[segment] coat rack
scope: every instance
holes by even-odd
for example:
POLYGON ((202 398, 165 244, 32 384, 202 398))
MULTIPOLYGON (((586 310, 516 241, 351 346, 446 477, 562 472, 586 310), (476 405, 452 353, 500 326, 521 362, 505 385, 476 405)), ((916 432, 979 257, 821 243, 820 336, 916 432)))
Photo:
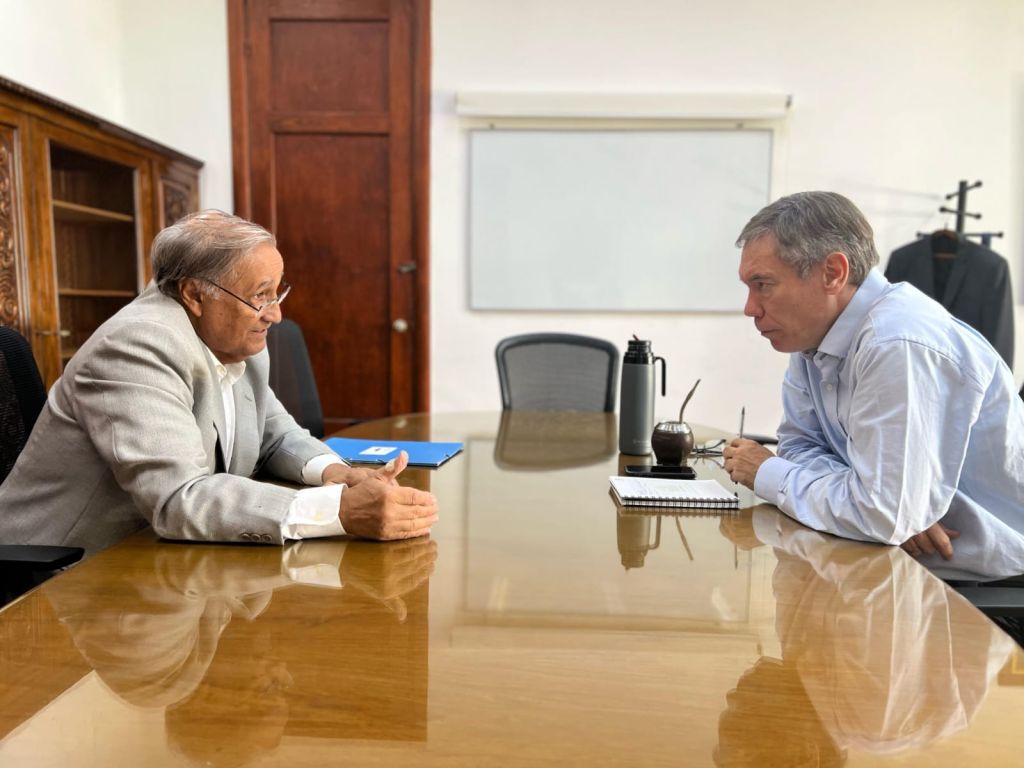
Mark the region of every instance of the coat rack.
POLYGON ((952 213, 956 214, 956 231, 958 235, 964 235, 964 221, 966 217, 980 219, 982 215, 978 213, 966 212, 966 200, 968 191, 978 188, 982 186, 982 181, 979 180, 970 185, 966 180, 961 180, 958 185, 958 190, 945 196, 946 201, 955 197, 957 200, 957 205, 956 209, 952 209, 945 206, 939 208, 939 213, 952 213))
MULTIPOLYGON (((957 191, 945 195, 946 200, 956 199, 956 209, 950 208, 944 205, 938 209, 940 213, 950 213, 956 215, 956 223, 955 230, 957 235, 970 238, 978 238, 983 246, 990 247, 993 238, 1000 238, 1004 236, 1003 231, 973 232, 964 232, 965 219, 969 217, 976 219, 982 218, 982 214, 966 211, 967 192, 982 186, 981 180, 970 183, 966 180, 959 180, 957 191)), ((918 232, 917 237, 925 237, 932 233, 918 232)))

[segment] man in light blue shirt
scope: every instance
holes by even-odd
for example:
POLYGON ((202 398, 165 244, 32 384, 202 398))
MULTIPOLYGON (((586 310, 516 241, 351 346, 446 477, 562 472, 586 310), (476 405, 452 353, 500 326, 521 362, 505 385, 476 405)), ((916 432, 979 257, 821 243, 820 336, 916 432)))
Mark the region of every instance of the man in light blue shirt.
POLYGON ((1006 364, 983 337, 909 284, 891 284, 873 268, 879 261, 870 225, 852 202, 835 193, 809 192, 783 197, 754 216, 736 241, 742 248, 739 276, 749 289, 744 311, 776 350, 792 354, 783 385, 784 413, 777 456, 751 440, 736 439, 725 449, 726 467, 731 477, 809 527, 853 539, 898 544, 948 578, 1000 578, 1024 573, 1024 408, 1006 364))

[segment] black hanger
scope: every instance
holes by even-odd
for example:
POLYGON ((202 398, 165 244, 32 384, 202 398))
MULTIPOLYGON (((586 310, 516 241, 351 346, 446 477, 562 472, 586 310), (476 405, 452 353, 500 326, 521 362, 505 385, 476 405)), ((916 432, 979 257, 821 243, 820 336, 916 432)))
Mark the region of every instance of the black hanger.
POLYGON ((959 243, 959 237, 955 231, 947 229, 940 229, 932 233, 930 245, 932 254, 939 257, 946 256, 955 257, 958 251, 959 243))

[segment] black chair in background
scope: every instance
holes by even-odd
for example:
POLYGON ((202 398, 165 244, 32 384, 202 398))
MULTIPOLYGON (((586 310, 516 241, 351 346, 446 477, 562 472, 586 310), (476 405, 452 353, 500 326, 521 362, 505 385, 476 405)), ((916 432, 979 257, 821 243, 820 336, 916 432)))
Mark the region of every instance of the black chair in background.
POLYGON ((946 580, 950 585, 1012 637, 1024 649, 1024 575, 1001 580, 988 582, 979 582, 946 580))
POLYGON ((619 364, 619 352, 613 344, 604 340, 580 335, 553 333, 537 333, 509 337, 498 343, 495 351, 500 384, 503 409, 543 411, 568 410, 614 412, 619 364))
MULTIPOLYGON (((0 325, 0 484, 6 479, 28 439, 46 399, 46 392, 28 342, 13 328, 0 325)), ((0 518, 0 604, 8 602, 51 576, 56 571, 78 561, 84 554, 84 549, 73 547, 9 544, 3 544, 3 520, 0 518)), ((0 516, 16 515, 18 510, 0 509, 0 516)))
POLYGON ((267 344, 270 357, 270 387, 288 412, 316 438, 324 437, 323 413, 310 359, 301 328, 291 319, 283 319, 280 323, 271 326, 268 332, 267 344))
POLYGON ((5 479, 25 444, 45 401, 46 391, 27 340, 13 327, 0 326, 0 386, 3 395, 0 404, 0 433, 3 439, 0 449, 0 484, 5 479))

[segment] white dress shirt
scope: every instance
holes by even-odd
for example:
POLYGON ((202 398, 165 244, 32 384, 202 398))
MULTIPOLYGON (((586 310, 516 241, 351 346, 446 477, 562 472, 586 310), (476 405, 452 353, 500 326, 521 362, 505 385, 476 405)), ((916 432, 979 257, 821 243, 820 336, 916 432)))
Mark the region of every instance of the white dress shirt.
MULTIPOLYGON (((286 539, 298 539, 341 535, 345 532, 338 515, 344 484, 322 485, 322 473, 329 465, 345 463, 338 457, 327 455, 313 457, 303 468, 303 482, 310 487, 299 490, 281 526, 282 537, 286 539)), ((234 445, 236 415, 233 386, 243 375, 246 365, 244 361, 225 365, 219 361, 209 348, 204 346, 218 376, 225 417, 225 435, 221 445, 225 467, 229 466, 234 445)))
POLYGON ((809 527, 854 539, 900 544, 938 521, 962 534, 953 542, 954 560, 945 563, 938 554, 921 557, 922 561, 944 576, 955 578, 998 578, 1024 573, 1024 407, 1007 366, 984 338, 909 284, 890 284, 879 272, 871 272, 815 351, 792 354, 783 385, 784 420, 779 428, 779 454, 761 464, 755 479, 755 492, 809 527))

